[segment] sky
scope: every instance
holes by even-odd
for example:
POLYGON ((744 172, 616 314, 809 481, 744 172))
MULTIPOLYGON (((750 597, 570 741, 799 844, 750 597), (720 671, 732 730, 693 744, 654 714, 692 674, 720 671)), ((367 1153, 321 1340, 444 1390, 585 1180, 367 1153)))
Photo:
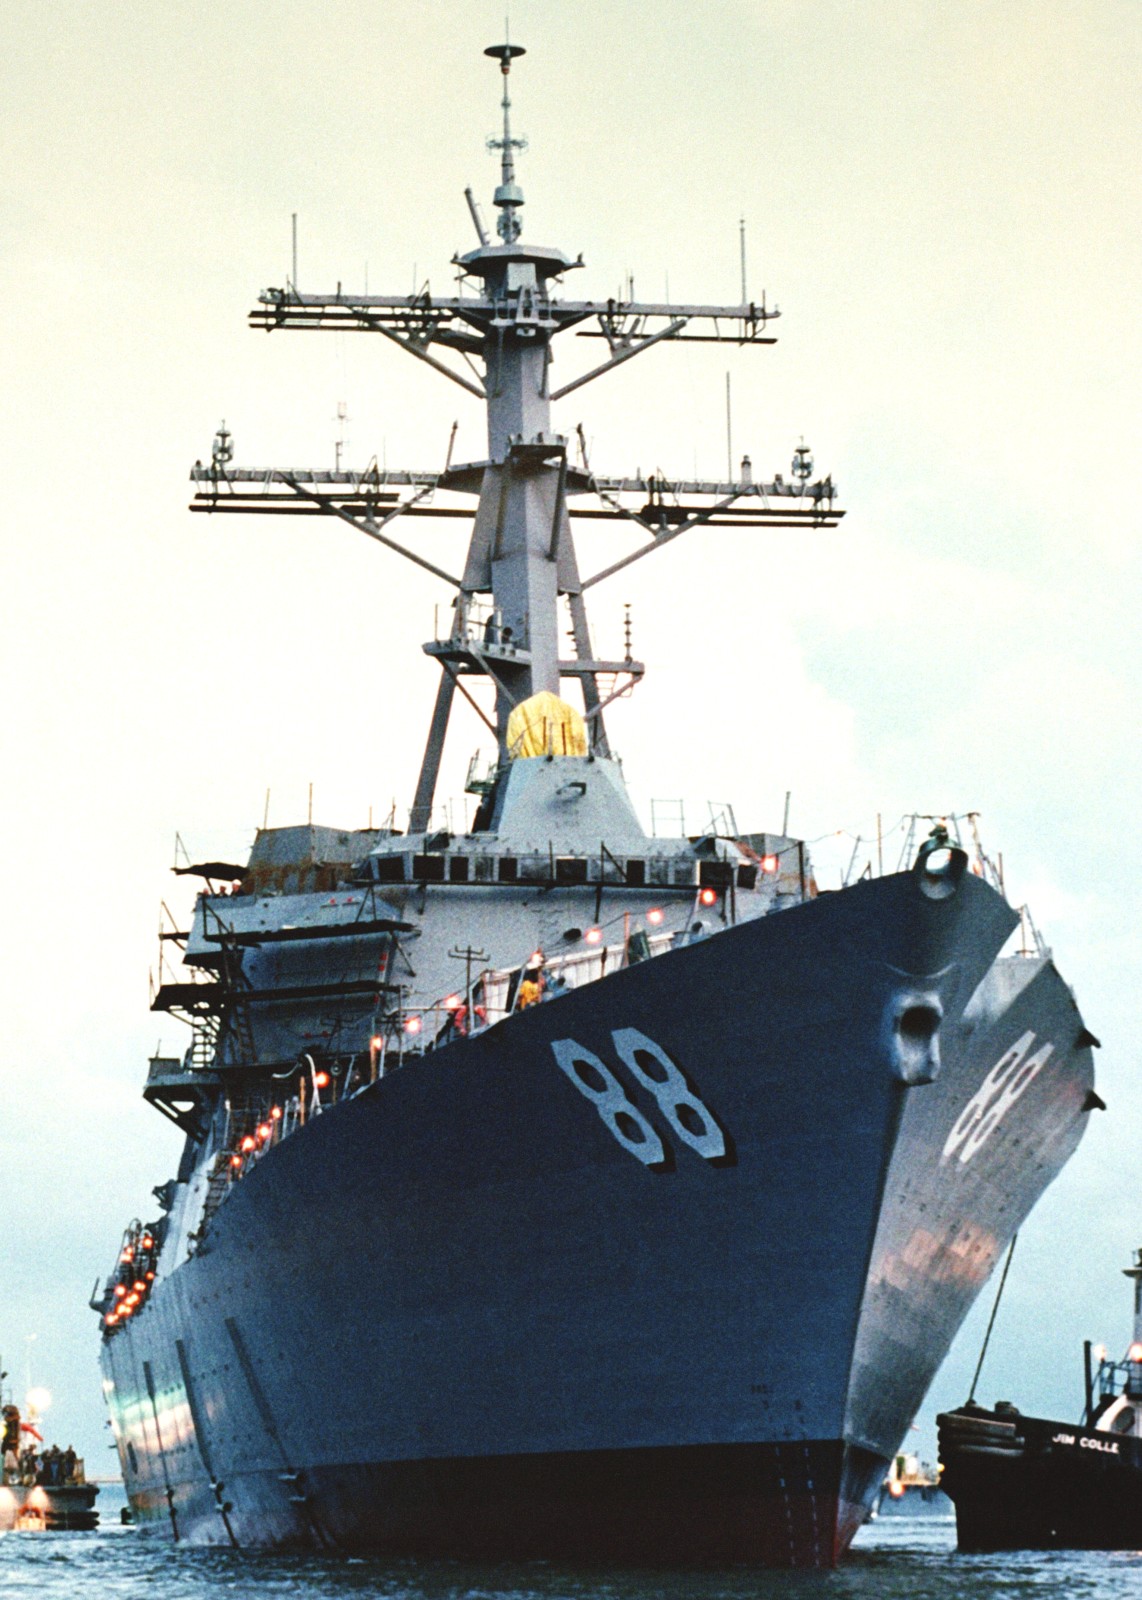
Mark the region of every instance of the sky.
MULTIPOLYGON (((788 791, 791 830, 810 839, 826 887, 906 813, 977 812, 1015 904, 1027 903, 1096 1036, 1101 1115, 1020 1236, 979 1395, 1066 1419, 1078 1414, 1084 1336, 1123 1350, 1131 1332, 1125 1268, 1142 1239, 1139 758, 1142 588, 1138 514, 1142 35, 1139 0, 723 0, 719 6, 512 0, 511 35, 529 50, 512 77, 526 238, 586 258, 567 292, 702 300, 736 300, 744 216, 749 293, 781 308, 775 348, 659 347, 558 405, 556 427, 584 426, 596 471, 721 476, 726 462, 725 379, 732 378, 733 444, 768 479, 804 436, 848 511, 838 532, 715 531, 690 535, 593 593, 597 645, 617 649, 627 602, 647 681, 608 718, 636 802, 682 798, 689 827, 729 800, 743 829, 778 829, 788 791)), ((317 820, 354 828, 410 802, 437 675, 419 649, 449 595, 433 580, 340 526, 188 516, 187 472, 225 417, 243 466, 331 466, 342 404, 348 463, 438 468, 457 421, 456 460, 484 454, 479 405, 381 340, 251 333, 244 320, 260 289, 285 281, 295 212, 301 289, 450 290, 450 256, 475 244, 462 192, 470 182, 490 213, 500 79, 481 49, 503 37, 500 4, 281 0, 273 7, 10 1, 0 15, 3 134, 3 585, 3 882, 0 1356, 22 1394, 27 1376, 54 1392, 49 1430, 109 1472, 88 1294, 111 1266, 122 1229, 175 1167, 180 1139, 138 1095, 150 1053, 184 1048, 176 1024, 147 1010, 161 899, 185 918, 189 889, 170 875, 177 829, 192 855, 242 854, 259 824, 317 820)), ((936 1410, 965 1398, 992 1296, 986 1290, 937 1380, 913 1439, 931 1454, 936 1410)), ((441 790, 456 795, 483 727, 459 706, 441 790)), ((410 522, 415 545, 446 567, 460 560, 461 528, 410 522)), ((631 547, 618 528, 580 539, 584 571, 631 547)), ((598 356, 568 337, 556 353, 560 382, 598 356)))

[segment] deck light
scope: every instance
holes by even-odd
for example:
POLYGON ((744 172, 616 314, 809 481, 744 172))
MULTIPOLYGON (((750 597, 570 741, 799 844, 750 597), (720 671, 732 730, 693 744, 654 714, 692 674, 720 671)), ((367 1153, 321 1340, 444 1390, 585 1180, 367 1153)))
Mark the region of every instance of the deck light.
POLYGON ((419 1034, 422 1024, 420 1016, 410 1016, 405 1019, 404 1026, 405 1032, 411 1035, 419 1034))
POLYGON ((588 928, 584 936, 585 942, 589 944, 596 945, 600 943, 603 937, 602 931, 599 927, 588 928))
POLYGON ((776 873, 778 869, 778 859, 776 855, 768 854, 761 857, 761 865, 763 872, 770 874, 776 873))
POLYGON ((444 999, 442 1003, 444 1009, 448 1011, 455 1011, 461 1008, 462 1002, 460 994, 451 994, 444 999))
POLYGON ((239 1168, 242 1164, 242 1156, 235 1154, 230 1157, 230 1165, 234 1168, 239 1168))
POLYGON ((256 1141, 252 1135, 246 1135, 241 1141, 240 1148, 242 1152, 248 1153, 254 1150, 256 1146, 256 1141))
POLYGON ((125 1295, 127 1291, 125 1285, 121 1284, 116 1284, 114 1291, 115 1297, 121 1297, 125 1295))
POLYGON ((317 1088, 323 1088, 328 1086, 330 1082, 330 1077, 328 1072, 322 1070, 315 1073, 314 1081, 317 1088))
POLYGON ((282 1115, 282 1110, 279 1106, 274 1106, 270 1113, 272 1120, 277 1121, 281 1119, 282 1115))
POLYGON ((261 1140, 267 1140, 271 1136, 272 1130, 272 1124, 268 1122, 259 1125, 257 1132, 257 1137, 261 1140))
POLYGON ((661 924, 664 920, 665 913, 659 908, 652 908, 646 912, 646 921, 650 924, 656 926, 661 924))
POLYGON ((1130 1345, 1128 1352, 1128 1360, 1134 1363, 1142 1362, 1142 1343, 1135 1342, 1130 1345))
POLYGON ((701 890, 699 896, 700 903, 704 906, 710 906, 714 905, 717 899, 717 892, 712 888, 708 887, 701 890))

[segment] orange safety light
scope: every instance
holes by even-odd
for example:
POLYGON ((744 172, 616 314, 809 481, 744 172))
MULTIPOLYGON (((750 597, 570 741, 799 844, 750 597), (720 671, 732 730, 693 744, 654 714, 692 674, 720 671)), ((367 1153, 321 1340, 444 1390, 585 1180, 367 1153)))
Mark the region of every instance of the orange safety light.
POLYGON ((274 1106, 271 1111, 271 1119, 275 1121, 280 1120, 282 1116, 282 1110, 279 1106, 274 1106))
POLYGON ((417 1034, 421 1031, 422 1023, 420 1016, 409 1016, 404 1023, 404 1028, 405 1032, 411 1035, 417 1034))
POLYGON ((139 1296, 133 1292, 126 1299, 125 1304, 132 1309, 138 1304, 139 1296))
POLYGON ((242 1138, 240 1146, 241 1151, 247 1153, 253 1151, 256 1146, 256 1141, 252 1135, 247 1135, 242 1138))
POLYGON ((776 873, 778 869, 778 859, 776 855, 768 854, 761 858, 761 865, 763 872, 771 874, 776 873))
POLYGON ((463 1002, 460 994, 451 994, 444 999, 442 1003, 444 1009, 448 1011, 455 1011, 461 1008, 463 1002))
POLYGON ((155 1273, 153 1270, 149 1270, 145 1276, 148 1283, 152 1282, 155 1278, 155 1273))
POLYGON ((239 1168, 242 1164, 242 1156, 235 1154, 230 1157, 230 1165, 234 1168, 239 1168))
POLYGON ((600 943, 603 937, 602 930, 597 927, 592 927, 585 932, 584 937, 586 943, 594 945, 600 943))
POLYGON ((270 1137, 272 1132, 272 1124, 268 1122, 258 1125, 257 1134, 258 1138, 264 1141, 270 1137))
POLYGON ((123 1297, 127 1292, 125 1285, 121 1284, 116 1284, 114 1291, 115 1297, 123 1297))
POLYGON ((140 1294, 145 1292, 146 1285, 143 1280, 136 1280, 132 1286, 133 1291, 140 1294))
POLYGON ((1130 1362, 1142 1362, 1142 1343, 1135 1342, 1130 1345, 1127 1355, 1130 1362))
POLYGON ((149 1234, 144 1236, 141 1242, 143 1249, 152 1249, 154 1241, 152 1237, 149 1234))
POLYGON ((701 890, 699 896, 700 903, 704 906, 711 906, 715 904, 717 899, 717 891, 712 888, 708 887, 701 890))
POLYGON ((321 1088, 327 1087, 330 1082, 330 1074, 323 1070, 316 1073, 314 1079, 316 1087, 321 1088))
POLYGON ((656 926, 661 924, 664 920, 665 914, 663 910, 659 908, 652 908, 646 912, 646 921, 650 924, 656 926))
POLYGON ((905 1487, 899 1480, 893 1479, 889 1485, 889 1492, 892 1498, 897 1499, 901 1498, 905 1492, 905 1487))

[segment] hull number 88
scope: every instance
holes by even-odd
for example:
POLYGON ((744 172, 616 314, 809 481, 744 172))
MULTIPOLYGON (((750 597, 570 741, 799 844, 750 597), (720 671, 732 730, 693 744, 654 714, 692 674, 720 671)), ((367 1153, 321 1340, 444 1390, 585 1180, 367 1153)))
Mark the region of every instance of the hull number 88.
MULTIPOLYGON (((694 1090, 676 1064, 661 1046, 637 1029, 625 1028, 612 1031, 613 1048, 626 1071, 655 1101, 661 1118, 674 1138, 710 1162, 724 1162, 728 1154, 727 1137, 715 1117, 694 1090)), ((592 1051, 571 1038, 551 1042, 557 1064, 583 1096, 593 1104, 603 1124, 622 1147, 647 1167, 660 1168, 672 1165, 668 1143, 628 1093, 614 1070, 592 1051)))

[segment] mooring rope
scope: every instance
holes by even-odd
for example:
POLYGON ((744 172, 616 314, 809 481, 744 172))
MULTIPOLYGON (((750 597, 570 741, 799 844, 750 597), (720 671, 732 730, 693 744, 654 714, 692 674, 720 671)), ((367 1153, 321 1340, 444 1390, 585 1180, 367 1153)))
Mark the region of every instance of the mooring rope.
POLYGON ((1017 1232, 1012 1238, 998 1288, 973 1379, 967 1404, 972 1404, 975 1399, 976 1388, 978 1384, 1000 1301, 1002 1296, 1018 1235, 1017 1232))

